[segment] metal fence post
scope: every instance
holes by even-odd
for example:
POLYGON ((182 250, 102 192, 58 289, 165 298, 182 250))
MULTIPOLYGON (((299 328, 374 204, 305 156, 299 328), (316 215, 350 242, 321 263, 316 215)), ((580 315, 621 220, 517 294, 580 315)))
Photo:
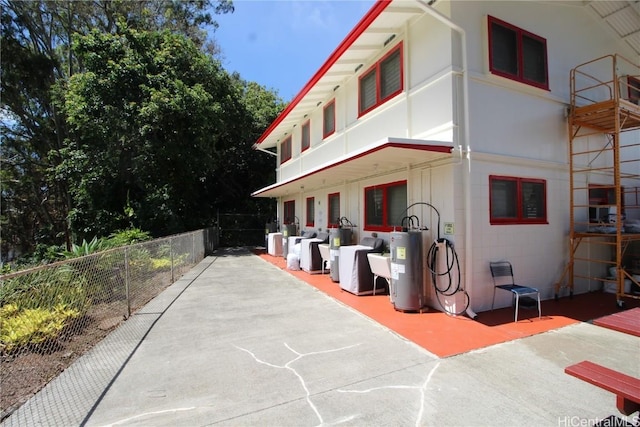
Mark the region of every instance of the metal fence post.
POLYGON ((129 254, 129 248, 125 247, 124 251, 125 271, 125 289, 127 305, 127 318, 131 317, 131 307, 130 284, 130 277, 129 254))
POLYGON ((171 270, 171 283, 174 283, 175 280, 174 275, 174 255, 173 242, 173 238, 171 237, 169 238, 170 248, 171 270))

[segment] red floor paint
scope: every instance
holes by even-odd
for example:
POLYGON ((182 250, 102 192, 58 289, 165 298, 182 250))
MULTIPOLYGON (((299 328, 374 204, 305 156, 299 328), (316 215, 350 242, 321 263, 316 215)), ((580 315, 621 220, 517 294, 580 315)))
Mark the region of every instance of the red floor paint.
MULTIPOLYGON (((520 309, 518 322, 514 322, 514 313, 512 307, 478 313, 478 318, 473 320, 465 316, 454 317, 430 308, 428 312, 420 313, 408 313, 396 311, 390 301, 388 295, 357 296, 341 289, 338 283, 333 282, 328 274, 310 274, 306 272, 287 270, 285 257, 277 257, 262 253, 257 253, 261 258, 358 311, 439 357, 447 357, 496 344, 541 333, 580 322, 590 321, 619 311, 617 307, 615 294, 596 292, 542 302, 542 315, 539 319, 537 310, 520 309)), ((640 300, 628 300, 626 305, 630 308, 640 306, 640 300)))

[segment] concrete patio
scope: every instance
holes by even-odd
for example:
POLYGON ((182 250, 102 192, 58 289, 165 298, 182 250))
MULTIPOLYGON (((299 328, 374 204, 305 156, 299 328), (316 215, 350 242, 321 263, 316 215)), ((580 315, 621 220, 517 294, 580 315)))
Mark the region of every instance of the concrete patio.
POLYGON ((6 420, 3 425, 171 426, 175 425, 272 426, 362 425, 427 426, 543 425, 554 426, 592 425, 613 414, 638 424, 638 415, 626 418, 617 413, 614 395, 563 373, 565 366, 588 359, 640 378, 640 338, 583 322, 452 356, 441 358, 248 251, 230 249, 208 257, 120 327, 110 337, 78 361, 6 420), (70 386, 81 378, 85 389, 71 393, 70 386), (96 355, 110 354, 110 363, 96 364, 96 355), (118 334, 126 334, 127 340, 114 341, 118 334))

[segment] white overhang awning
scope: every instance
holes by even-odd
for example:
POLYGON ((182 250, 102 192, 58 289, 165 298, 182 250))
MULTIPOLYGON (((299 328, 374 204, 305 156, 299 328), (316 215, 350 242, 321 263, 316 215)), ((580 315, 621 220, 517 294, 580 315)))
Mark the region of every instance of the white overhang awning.
POLYGON ((326 163, 304 173, 263 188, 253 193, 253 197, 280 197, 332 186, 354 181, 392 171, 405 169, 413 165, 423 164, 440 160, 450 159, 453 148, 450 142, 397 138, 389 137, 326 163))

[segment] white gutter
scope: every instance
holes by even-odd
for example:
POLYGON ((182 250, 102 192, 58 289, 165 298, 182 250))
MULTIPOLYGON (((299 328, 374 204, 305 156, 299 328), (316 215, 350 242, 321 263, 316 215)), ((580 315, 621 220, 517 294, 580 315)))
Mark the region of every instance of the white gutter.
POLYGON ((467 167, 463 169, 463 180, 465 208, 465 261, 464 288, 467 292, 469 296, 469 307, 467 310, 467 315, 474 320, 478 315, 471 309, 472 293, 469 286, 471 280, 470 274, 473 270, 472 245, 471 228, 472 230, 471 209, 471 155, 469 121, 469 102, 468 98, 469 90, 468 85, 467 52, 466 33, 464 29, 452 21, 448 17, 437 11, 430 5, 436 2, 432 0, 428 3, 422 0, 416 0, 419 6, 427 13, 461 35, 461 53, 463 84, 463 124, 464 128, 463 137, 463 143, 466 147, 465 156, 467 167))

